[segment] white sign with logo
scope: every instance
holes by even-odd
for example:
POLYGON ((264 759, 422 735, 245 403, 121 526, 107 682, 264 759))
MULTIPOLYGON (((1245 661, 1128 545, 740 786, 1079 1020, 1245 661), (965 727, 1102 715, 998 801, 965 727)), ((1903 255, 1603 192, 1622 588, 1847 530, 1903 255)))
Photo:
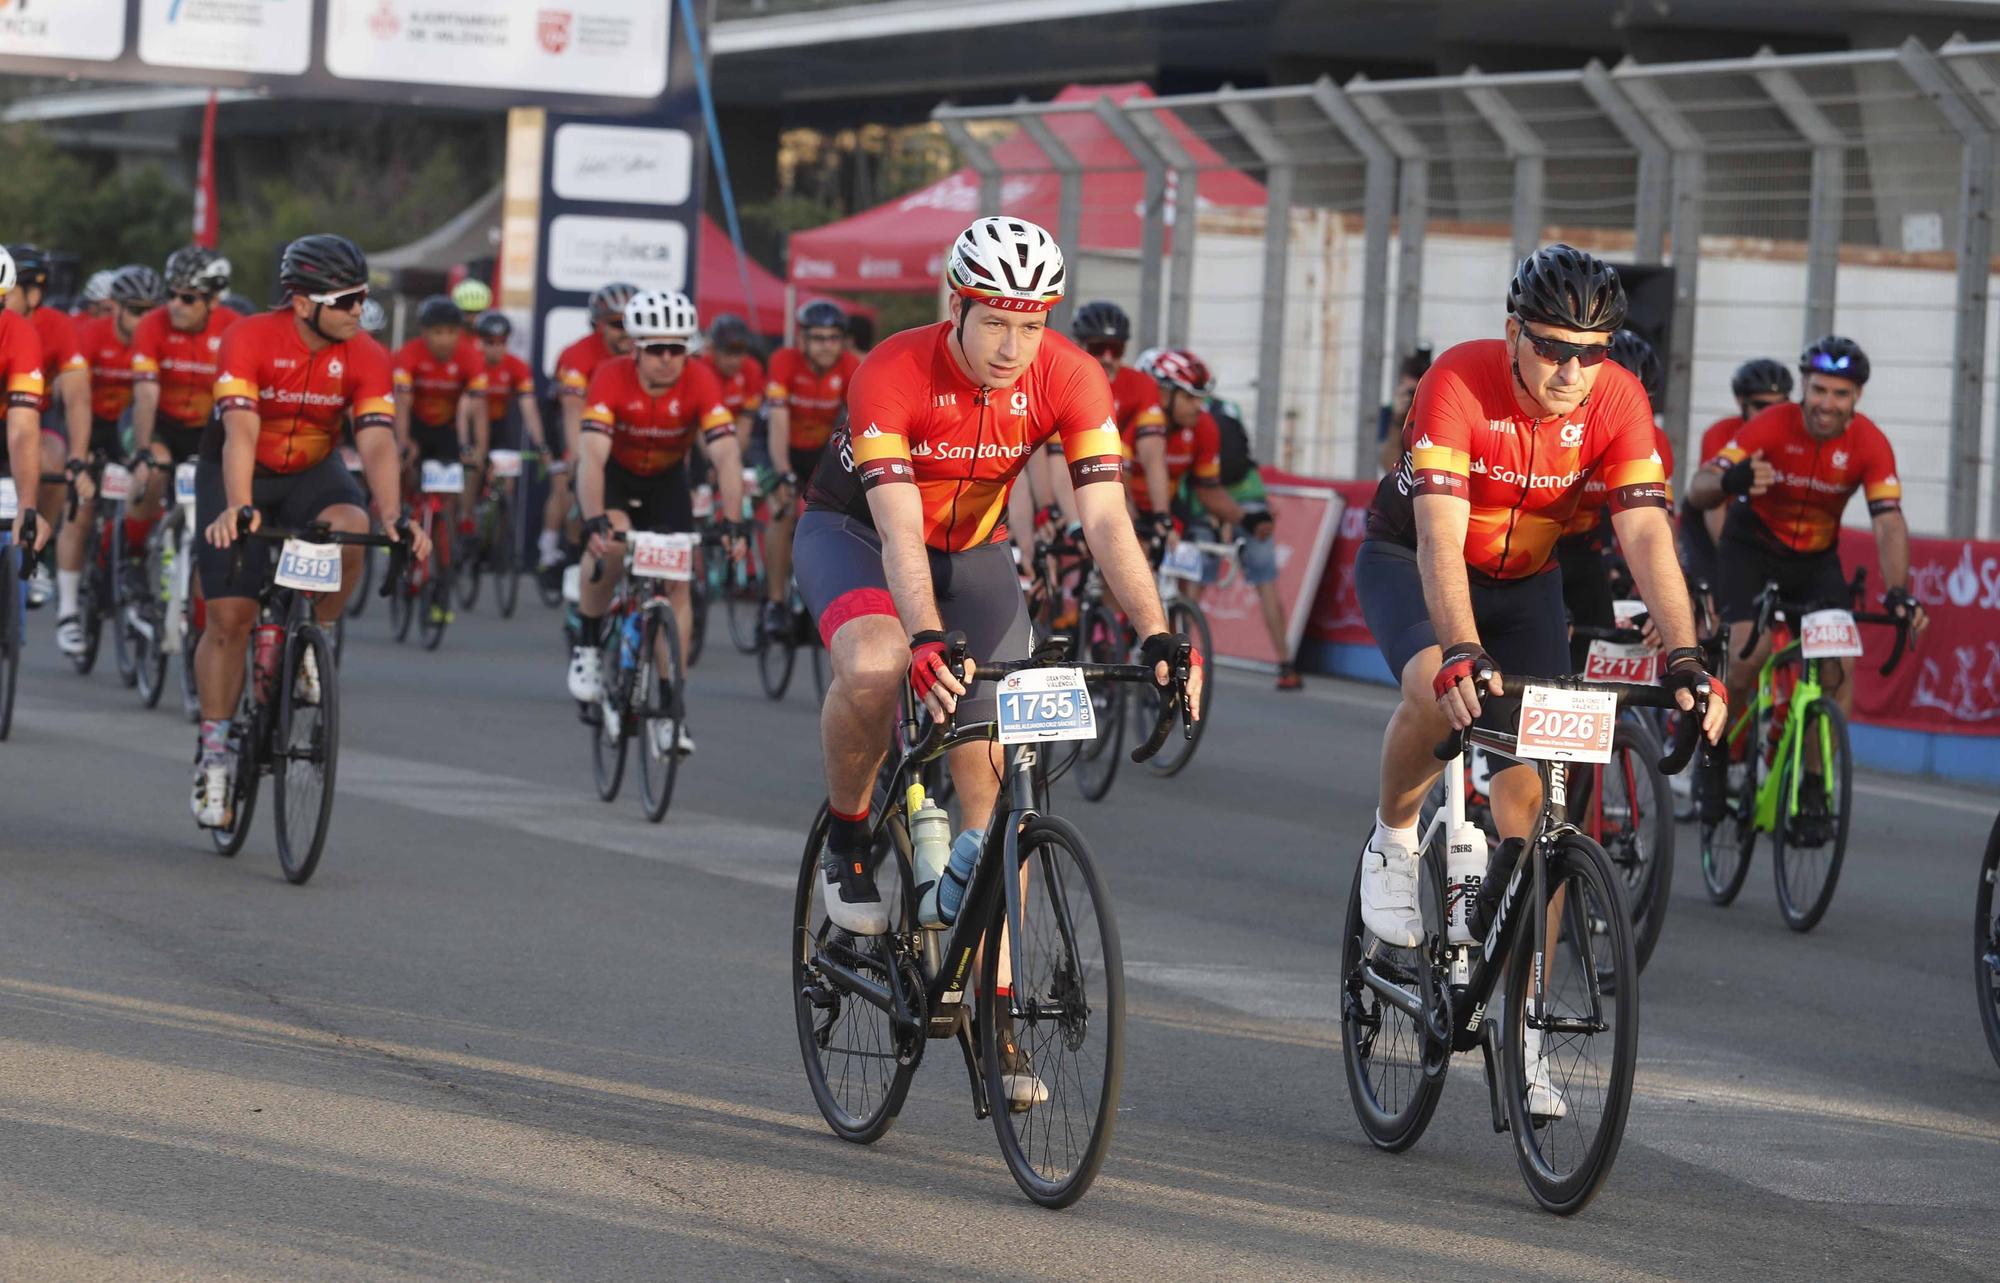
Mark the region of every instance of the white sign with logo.
POLYGON ((0 55, 112 61, 123 55, 126 26, 126 0, 8 0, 0 5, 0 55))
POLYGON ((1596 692, 1534 686, 1527 686, 1523 692, 1516 753, 1519 757, 1568 762, 1610 762, 1618 696, 1612 692, 1596 692))
MULTIPOLYGON (((1588 681, 1657 684, 1659 671, 1659 655, 1643 643, 1625 644, 1595 640, 1589 645, 1584 676, 1588 681)), ((1647 612, 1642 601, 1620 600, 1614 603, 1615 626, 1622 629, 1636 627, 1636 617, 1647 612)))
POLYGON ((488 457, 491 469, 491 475, 496 479, 511 479, 520 477, 522 469, 522 456, 518 451, 502 449, 494 449, 489 451, 488 457))
POLYGON ((682 205, 690 199, 694 169, 694 148, 692 136, 682 130, 571 123, 560 125, 554 135, 550 179, 555 194, 566 200, 666 206, 682 205))
POLYGON ((659 97, 667 86, 671 5, 661 0, 366 0, 326 0, 325 62, 329 71, 338 78, 471 87, 509 86, 525 92, 570 93, 649 100, 659 97))
POLYGON ((279 586, 310 592, 331 592, 339 589, 342 574, 341 549, 335 544, 315 544, 296 539, 286 539, 274 581, 279 586))
POLYGON ((312 6, 290 0, 146 0, 140 6, 139 53, 141 60, 155 65, 211 69, 254 74, 295 75, 306 73, 311 62, 312 6))
POLYGON ((9 477, 0 477, 0 522, 12 522, 18 515, 18 494, 14 481, 9 477))
POLYGON ((681 533, 632 532, 627 536, 631 543, 633 574, 638 577, 667 579, 673 581, 686 582, 692 580, 692 552, 695 540, 693 536, 681 533))
POLYGON ((626 281, 646 290, 681 290, 686 286, 689 248, 687 226, 677 221, 567 214, 552 219, 544 259, 548 283, 557 289, 582 292, 595 290, 608 281, 626 281))
POLYGON ((1801 620, 1801 646, 1804 657, 1811 659, 1861 656, 1864 651, 1858 627, 1851 613, 1841 609, 1829 609, 1806 613, 1801 620))
POLYGON ((463 464, 432 460, 423 461, 421 471, 421 490, 426 493, 458 494, 464 491, 464 473, 463 464))
POLYGON ((544 375, 553 378, 557 360, 566 348, 589 333, 591 328, 588 310, 583 307, 564 306, 550 308, 543 319, 542 348, 544 375))
POLYGON ((197 465, 191 461, 185 461, 176 466, 174 477, 175 504, 192 508, 196 503, 196 485, 197 465))
POLYGON ((1003 744, 1095 739, 1097 732, 1094 706, 1082 675, 1072 668, 1037 668, 1010 674, 1001 681, 997 693, 997 740, 1003 744))
POLYGON ((124 467, 114 463, 106 463, 103 468, 100 477, 100 492, 104 498, 112 502, 125 502, 131 497, 133 486, 133 478, 131 472, 124 467))

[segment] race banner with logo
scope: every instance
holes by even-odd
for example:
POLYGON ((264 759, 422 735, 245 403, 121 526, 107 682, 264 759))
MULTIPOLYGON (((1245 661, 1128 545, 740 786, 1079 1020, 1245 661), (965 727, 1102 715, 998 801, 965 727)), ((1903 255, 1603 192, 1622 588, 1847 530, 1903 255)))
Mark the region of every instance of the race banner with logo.
MULTIPOLYGON (((1904 729, 1965 735, 2000 736, 2000 542, 1921 538, 1911 540, 1911 589, 1930 617, 1930 625, 1888 679, 1878 675, 1893 646, 1893 631, 1884 625, 1862 625, 1865 655, 1857 661, 1856 714, 1861 722, 1904 729)), ((1843 568, 1851 575, 1858 565, 1869 568, 1867 610, 1878 610, 1883 585, 1871 532, 1844 528, 1840 545, 1843 568)))
MULTIPOLYGON (((1342 517, 1342 496, 1330 487, 1271 484, 1268 479, 1282 475, 1266 469, 1268 503, 1275 521, 1275 550, 1278 566, 1276 585, 1287 624, 1287 656, 1295 655, 1307 626, 1313 587, 1320 581, 1342 517)), ((1220 658, 1264 665, 1274 665, 1280 657, 1274 653, 1256 588, 1245 580, 1239 570, 1224 582, 1203 589, 1200 604, 1209 622, 1214 648, 1220 658)))
POLYGON ((1347 504, 1325 569, 1313 597, 1305 635, 1313 641, 1374 645, 1362 614, 1353 577, 1355 560, 1365 535, 1367 511, 1373 499, 1377 483, 1365 481, 1322 482, 1339 493, 1347 504))

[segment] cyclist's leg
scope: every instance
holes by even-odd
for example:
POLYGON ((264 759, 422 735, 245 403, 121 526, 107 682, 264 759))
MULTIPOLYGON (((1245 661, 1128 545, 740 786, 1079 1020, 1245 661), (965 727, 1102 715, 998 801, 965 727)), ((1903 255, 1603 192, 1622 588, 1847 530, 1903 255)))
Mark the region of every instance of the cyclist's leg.
MULTIPOLYGON (((765 538, 768 600, 782 604, 789 590, 795 534, 803 504, 803 495, 795 490, 784 505, 773 502, 765 538)), ((790 460, 801 491, 810 481, 823 454, 823 448, 808 450, 794 448, 790 452, 790 460)))
POLYGON ((1421 577, 1414 551, 1386 541, 1368 540, 1358 550, 1354 574, 1362 612, 1388 666, 1399 682, 1402 696, 1385 730, 1381 759, 1378 826, 1393 834, 1410 834, 1412 848, 1421 802, 1442 768, 1433 755, 1433 747, 1451 730, 1439 708, 1431 686, 1441 662, 1441 651, 1424 602, 1421 577))
MULTIPOLYGON (((1503 674, 1561 676, 1571 672, 1562 576, 1543 574, 1498 585, 1472 585, 1472 605, 1482 643, 1503 674)), ((1526 838, 1543 804, 1539 774, 1521 763, 1498 761, 1489 792, 1498 836, 1526 838)), ((1478 725, 1511 733, 1519 726, 1519 699, 1483 697, 1478 725)))
MULTIPOLYGON (((692 506, 688 460, 685 456, 682 463, 660 476, 646 479, 648 488, 641 506, 633 514, 632 528, 663 534, 694 534, 695 528, 692 506)), ((675 580, 669 584, 669 596, 675 615, 681 656, 689 654, 692 637, 693 615, 690 598, 690 583, 675 580)))
MULTIPOLYGON (((275 505, 274 522, 287 527, 302 527, 321 520, 337 532, 363 535, 369 531, 369 514, 359 486, 336 451, 313 467, 293 475, 282 499, 275 505)), ((359 583, 365 549, 358 547, 342 548, 342 584, 337 591, 323 595, 317 603, 315 613, 321 624, 330 624, 340 616, 355 584, 359 583)))
POLYGON ((1716 594, 1718 607, 1728 628, 1729 662, 1726 678, 1726 696, 1733 715, 1748 707, 1757 676, 1770 649, 1768 637, 1759 637, 1757 650, 1746 659, 1741 654, 1750 637, 1756 614, 1756 599, 1775 568, 1760 550, 1742 541, 1727 540, 1718 543, 1716 594))
MULTIPOLYGON (((1026 658, 1031 644, 1030 619, 1008 544, 987 544, 953 554, 930 553, 931 571, 944 630, 965 633, 969 656, 975 661, 993 662, 1026 658)), ((968 827, 981 825, 990 814, 1002 781, 1003 756, 997 744, 982 743, 962 746, 952 752, 950 764, 961 805, 961 816, 968 827)), ((996 715, 996 694, 991 683, 974 688, 958 705, 957 718, 961 724, 992 720, 996 715)))

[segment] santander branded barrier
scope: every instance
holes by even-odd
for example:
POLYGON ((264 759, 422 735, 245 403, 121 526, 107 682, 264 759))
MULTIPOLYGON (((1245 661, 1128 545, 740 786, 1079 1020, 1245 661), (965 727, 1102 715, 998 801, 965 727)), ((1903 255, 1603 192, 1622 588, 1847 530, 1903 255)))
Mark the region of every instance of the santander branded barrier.
MULTIPOLYGON (((1855 751, 1863 764, 1891 770, 1929 772, 1964 778, 2000 781, 2000 542, 1913 538, 1911 585, 1932 623, 1890 678, 1877 673, 1894 643, 1891 629, 1870 625, 1861 628, 1866 655, 1857 662, 1855 751)), ((1353 579, 1354 558, 1365 535, 1366 512, 1375 488, 1374 481, 1325 481, 1265 469, 1266 480, 1294 490, 1332 492, 1345 501, 1334 540, 1314 586, 1280 578, 1288 611, 1296 611, 1298 590, 1312 593, 1298 647, 1299 663, 1312 670, 1387 682, 1391 679, 1362 617, 1353 579)), ((1841 557, 1847 571, 1866 565, 1871 605, 1879 599, 1882 584, 1872 533, 1848 528, 1842 532, 1841 557)), ((1288 532, 1281 514, 1279 540, 1303 541, 1309 533, 1296 527, 1288 532)), ((1217 649, 1229 652, 1217 628, 1217 649)))

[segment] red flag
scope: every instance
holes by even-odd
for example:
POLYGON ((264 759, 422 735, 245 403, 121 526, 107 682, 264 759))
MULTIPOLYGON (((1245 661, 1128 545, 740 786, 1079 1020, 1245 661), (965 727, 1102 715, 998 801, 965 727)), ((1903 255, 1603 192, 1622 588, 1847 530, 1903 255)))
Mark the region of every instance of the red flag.
POLYGON ((193 238, 196 244, 213 249, 218 243, 218 213, 215 186, 214 161, 214 142, 218 103, 216 91, 212 87, 205 109, 195 187, 192 222, 193 238))

